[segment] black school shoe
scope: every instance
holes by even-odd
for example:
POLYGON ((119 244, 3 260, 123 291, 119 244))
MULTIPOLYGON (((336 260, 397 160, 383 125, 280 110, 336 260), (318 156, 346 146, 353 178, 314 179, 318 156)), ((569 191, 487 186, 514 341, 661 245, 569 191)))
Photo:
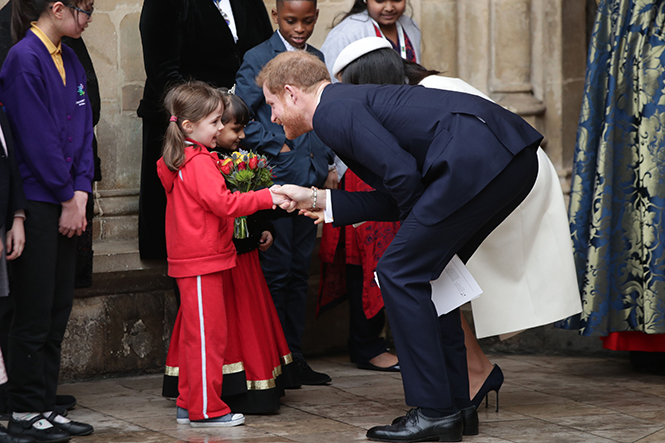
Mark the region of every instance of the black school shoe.
POLYGON ((90 425, 85 423, 73 421, 71 420, 66 423, 62 423, 55 421, 58 415, 58 411, 53 411, 46 419, 55 427, 67 433, 72 436, 85 436, 90 435, 94 432, 94 428, 90 425))
POLYGON ((55 403, 57 408, 65 409, 66 410, 70 410, 74 408, 77 404, 77 400, 74 396, 70 395, 56 395, 55 403))
POLYGON ((35 424, 40 425, 41 420, 49 422, 42 415, 38 415, 30 420, 17 420, 12 417, 9 422, 8 427, 8 432, 14 436, 29 437, 41 443, 63 443, 69 441, 71 438, 70 434, 54 426, 40 429, 40 428, 34 426, 35 424))
MULTIPOLYGON (((479 421, 477 411, 474 405, 470 407, 459 409, 462 417, 463 429, 463 436, 475 435, 479 435, 479 421)), ((404 420, 406 420, 407 416, 403 416, 393 419, 392 426, 404 420)))
POLYGON ((304 359, 297 358, 293 360, 295 367, 295 375, 298 382, 302 385, 323 385, 331 382, 331 378, 326 374, 317 372, 311 369, 311 368, 304 359))
POLYGON ((35 438, 27 437, 10 435, 7 430, 4 426, 0 425, 0 443, 35 443, 35 438))
POLYGON ((432 418, 425 416, 419 408, 412 408, 404 418, 391 425, 374 427, 367 431, 367 438, 374 441, 397 442, 417 442, 426 441, 457 442, 462 441, 463 429, 462 416, 460 412, 439 418, 432 418))

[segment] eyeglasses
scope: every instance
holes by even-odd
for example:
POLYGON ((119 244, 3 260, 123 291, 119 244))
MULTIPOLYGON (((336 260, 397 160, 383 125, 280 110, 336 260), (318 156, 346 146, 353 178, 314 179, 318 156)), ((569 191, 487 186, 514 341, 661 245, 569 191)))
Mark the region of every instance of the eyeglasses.
POLYGON ((65 5, 68 7, 74 10, 85 14, 86 15, 88 20, 90 20, 92 15, 94 11, 94 5, 93 8, 92 6, 90 11, 87 11, 74 6, 69 5, 65 5))

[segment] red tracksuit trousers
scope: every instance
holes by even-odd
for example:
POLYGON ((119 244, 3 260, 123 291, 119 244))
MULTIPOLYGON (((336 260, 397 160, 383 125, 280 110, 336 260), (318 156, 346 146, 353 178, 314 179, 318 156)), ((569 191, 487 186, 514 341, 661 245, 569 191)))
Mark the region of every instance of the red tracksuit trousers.
POLYGON ((177 283, 180 290, 182 323, 179 346, 179 394, 177 405, 188 410, 190 420, 198 420, 222 416, 230 412, 230 408, 221 400, 224 357, 228 338, 226 314, 223 292, 223 271, 195 277, 178 278, 177 283))

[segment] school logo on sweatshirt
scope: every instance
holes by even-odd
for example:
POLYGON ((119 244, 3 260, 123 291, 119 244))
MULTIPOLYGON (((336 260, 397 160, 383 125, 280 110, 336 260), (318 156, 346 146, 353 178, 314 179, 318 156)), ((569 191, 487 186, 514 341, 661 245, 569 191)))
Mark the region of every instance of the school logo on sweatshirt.
POLYGON ((80 83, 77 88, 77 92, 79 96, 81 99, 76 101, 77 106, 84 106, 86 103, 85 94, 85 89, 84 84, 80 83))

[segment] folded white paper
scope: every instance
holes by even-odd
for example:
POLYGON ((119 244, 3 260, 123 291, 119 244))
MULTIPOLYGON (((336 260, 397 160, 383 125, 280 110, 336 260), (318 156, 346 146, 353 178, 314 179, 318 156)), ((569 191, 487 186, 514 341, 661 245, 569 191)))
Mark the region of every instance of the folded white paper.
MULTIPOLYGON (((455 254, 443 271, 438 279, 430 282, 432 287, 432 300, 435 306, 438 316, 446 314, 481 295, 482 290, 459 257, 455 254)), ((380 287, 378 278, 375 272, 375 280, 380 287)))

